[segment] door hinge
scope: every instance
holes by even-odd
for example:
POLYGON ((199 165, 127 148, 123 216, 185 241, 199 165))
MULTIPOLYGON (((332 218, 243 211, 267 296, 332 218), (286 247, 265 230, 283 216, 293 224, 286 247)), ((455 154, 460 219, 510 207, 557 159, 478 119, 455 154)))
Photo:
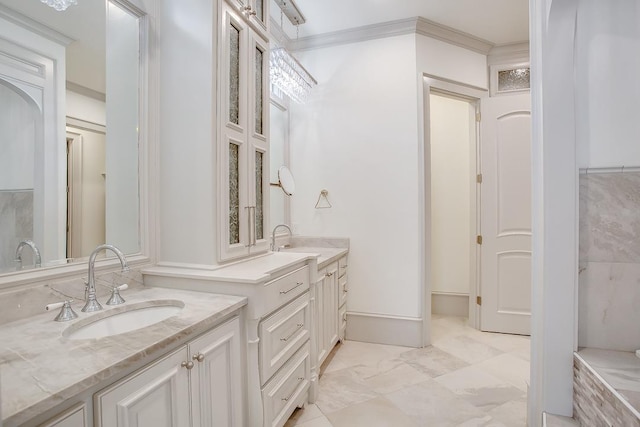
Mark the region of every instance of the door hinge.
POLYGON ((477 240, 476 238, 477 244, 482 245, 482 241, 483 241, 482 235, 477 235, 477 240))
POLYGON ((481 122, 481 114, 482 113, 478 112, 476 114, 476 122, 481 122))
POLYGON ((482 183, 483 179, 483 175, 481 174, 477 174, 476 178, 476 182, 478 183, 482 183))
POLYGON ((481 296, 477 296, 476 299, 477 306, 478 305, 482 305, 482 300, 481 296))

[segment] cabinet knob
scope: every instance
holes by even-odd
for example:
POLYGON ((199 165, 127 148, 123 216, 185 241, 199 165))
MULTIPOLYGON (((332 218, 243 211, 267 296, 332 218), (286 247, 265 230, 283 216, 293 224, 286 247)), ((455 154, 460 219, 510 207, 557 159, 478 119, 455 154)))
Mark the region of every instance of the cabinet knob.
POLYGON ((204 360, 205 356, 201 353, 197 353, 192 356, 192 359, 196 361, 201 362, 204 360))
POLYGON ((181 363, 181 367, 183 367, 187 369, 187 370, 191 370, 194 366, 194 363, 191 361, 184 361, 181 363))
POLYGON ((345 287, 343 290, 344 293, 347 293, 348 291, 347 287, 346 289, 345 287))

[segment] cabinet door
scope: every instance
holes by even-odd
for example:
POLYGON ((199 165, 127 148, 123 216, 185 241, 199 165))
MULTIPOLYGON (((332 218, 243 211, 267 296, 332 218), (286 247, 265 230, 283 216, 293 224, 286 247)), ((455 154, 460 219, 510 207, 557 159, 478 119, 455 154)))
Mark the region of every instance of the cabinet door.
POLYGON ((269 51, 268 42, 261 38, 249 25, 246 16, 225 2, 220 2, 219 60, 220 65, 218 106, 220 127, 219 162, 220 249, 219 253, 220 261, 240 258, 251 253, 267 252, 268 244, 269 183, 268 152, 269 94, 268 81, 269 51))
POLYGON ((247 136, 247 63, 248 27, 238 13, 225 2, 221 2, 220 15, 219 54, 220 61, 219 86, 219 120, 221 132, 218 154, 219 159, 220 253, 220 260, 236 258, 247 255, 250 241, 249 230, 250 215, 247 191, 248 161, 249 150, 247 136))
POLYGON ((191 382, 193 421, 193 427, 243 427, 242 377, 241 372, 242 366, 240 346, 240 330, 239 321, 237 317, 232 320, 216 328, 210 332, 193 341, 189 346, 191 357, 195 364, 192 374, 191 382))
POLYGON ((269 51, 268 44, 254 33, 249 32, 249 65, 248 103, 249 111, 248 138, 250 150, 249 154, 250 184, 248 189, 252 227, 250 243, 250 251, 254 253, 266 252, 269 247, 269 199, 270 179, 268 142, 269 126, 269 90, 268 86, 269 64, 269 51))
POLYGON ((325 301, 326 269, 318 270, 317 280, 315 287, 315 336, 317 352, 317 357, 318 367, 322 363, 328 354, 325 336, 325 309, 324 311, 325 301))
POLYGON ((96 394, 94 398, 94 409, 98 426, 107 427, 161 427, 190 426, 189 387, 189 370, 181 366, 182 362, 189 361, 186 346, 182 348, 148 367, 139 373, 131 376, 96 394))
POLYGON ((86 412, 86 405, 83 403, 64 412, 44 423, 39 427, 87 427, 86 412))
POLYGON ((332 263, 327 269, 325 291, 325 299, 324 303, 325 317, 324 321, 325 327, 325 336, 327 351, 330 352, 333 347, 338 341, 339 324, 338 323, 338 267, 337 263, 332 263))

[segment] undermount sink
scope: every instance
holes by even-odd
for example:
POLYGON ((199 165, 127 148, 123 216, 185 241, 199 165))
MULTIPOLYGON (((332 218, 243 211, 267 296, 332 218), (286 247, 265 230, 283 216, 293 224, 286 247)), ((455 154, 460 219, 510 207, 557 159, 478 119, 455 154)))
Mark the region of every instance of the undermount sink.
POLYGON ((70 326, 63 331, 62 335, 70 340, 93 339, 106 337, 121 334, 150 326, 176 315, 184 308, 184 302, 176 300, 155 300, 127 305, 106 311, 97 313, 70 326))

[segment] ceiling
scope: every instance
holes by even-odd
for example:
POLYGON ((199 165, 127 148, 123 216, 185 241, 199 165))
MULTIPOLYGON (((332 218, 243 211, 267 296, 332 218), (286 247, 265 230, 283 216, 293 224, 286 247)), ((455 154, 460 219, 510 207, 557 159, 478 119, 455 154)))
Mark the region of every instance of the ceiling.
MULTIPOLYGON (((307 20, 299 29, 299 37, 311 36, 374 24, 419 16, 473 35, 497 45, 528 41, 528 0, 299 0, 295 1, 307 20)), ((0 0, 0 4, 15 10, 73 39, 67 50, 67 80, 101 93, 105 91, 105 0, 82 0, 62 13, 58 12, 37 0, 0 0)), ((296 38, 296 30, 285 20, 285 32, 292 38, 296 38)), ((279 22, 279 8, 271 1, 272 16, 279 22)))
MULTIPOLYGON (((529 37, 528 32, 528 0, 321 0, 294 0, 306 19, 306 23, 300 26, 299 37, 316 35, 374 24, 419 16, 486 40, 496 45, 527 41, 529 37)), ((296 38, 296 30, 291 26, 285 25, 286 33, 292 38, 296 38)), ((272 11, 272 15, 278 16, 275 20, 279 21, 279 11, 272 11)))
POLYGON ((105 93, 105 52, 106 4, 105 0, 79 0, 77 5, 71 6, 64 12, 58 12, 37 0, 0 0, 0 4, 8 7, 75 40, 67 47, 66 54, 67 80, 79 85, 101 93, 105 93))

